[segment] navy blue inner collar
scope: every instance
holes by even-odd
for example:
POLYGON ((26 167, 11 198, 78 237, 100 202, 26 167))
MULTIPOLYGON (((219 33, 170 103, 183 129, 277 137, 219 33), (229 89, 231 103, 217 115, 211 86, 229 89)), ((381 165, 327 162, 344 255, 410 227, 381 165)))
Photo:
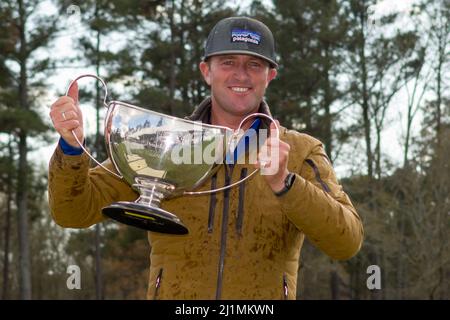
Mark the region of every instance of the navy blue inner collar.
POLYGON ((236 164, 237 160, 241 155, 241 154, 246 152, 248 151, 250 142, 252 139, 257 133, 259 129, 261 122, 261 118, 256 118, 258 119, 255 119, 250 127, 244 134, 240 139, 235 148, 232 155, 230 151, 227 152, 226 157, 226 163, 231 165, 236 164))

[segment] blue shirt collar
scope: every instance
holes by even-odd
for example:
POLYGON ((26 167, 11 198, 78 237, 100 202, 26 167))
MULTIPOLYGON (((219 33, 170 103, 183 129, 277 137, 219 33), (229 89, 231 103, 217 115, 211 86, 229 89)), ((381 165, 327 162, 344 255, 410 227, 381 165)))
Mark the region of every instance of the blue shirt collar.
POLYGON ((227 152, 226 157, 226 163, 229 164, 236 164, 237 160, 242 153, 243 152, 247 152, 249 147, 250 142, 254 135, 256 135, 261 123, 261 119, 260 118, 256 118, 253 122, 249 129, 247 130, 241 138, 233 151, 232 155, 230 151, 227 152))

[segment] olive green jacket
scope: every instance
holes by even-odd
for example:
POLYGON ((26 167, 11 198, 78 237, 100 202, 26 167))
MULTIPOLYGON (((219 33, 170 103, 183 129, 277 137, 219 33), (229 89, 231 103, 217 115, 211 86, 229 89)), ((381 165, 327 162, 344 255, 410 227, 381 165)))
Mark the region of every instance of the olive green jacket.
MULTIPOLYGON (((282 128, 280 138, 291 146, 287 168, 296 175, 292 189, 278 198, 266 183, 263 175, 257 174, 238 186, 212 195, 184 196, 163 201, 162 208, 177 215, 189 229, 189 235, 168 235, 149 232, 148 237, 151 247, 151 263, 147 299, 295 299, 299 258, 305 236, 316 246, 333 259, 348 259, 359 251, 363 238, 363 229, 361 221, 354 207, 338 181, 321 142, 311 136, 282 128)), ((88 156, 84 154, 77 156, 65 155, 58 145, 49 164, 49 199, 52 217, 59 226, 70 228, 86 228, 105 219, 100 210, 115 201, 134 201, 139 196, 127 183, 109 174, 99 167, 90 169, 88 156)), ((217 188, 246 176, 254 170, 253 166, 237 164, 231 168, 224 165, 199 190, 217 188)), ((205 100, 190 118, 204 121, 210 107, 210 100, 205 100)), ((260 111, 270 113, 263 102, 260 111)), ((110 162, 106 161, 108 168, 113 168, 110 162)))

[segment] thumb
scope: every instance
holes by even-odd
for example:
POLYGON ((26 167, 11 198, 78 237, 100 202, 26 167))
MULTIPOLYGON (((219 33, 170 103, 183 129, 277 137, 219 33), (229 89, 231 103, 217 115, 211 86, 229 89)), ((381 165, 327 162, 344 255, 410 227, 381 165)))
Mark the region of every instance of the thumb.
POLYGON ((77 82, 73 82, 70 88, 69 87, 68 96, 70 97, 74 100, 75 104, 78 104, 78 86, 77 82))

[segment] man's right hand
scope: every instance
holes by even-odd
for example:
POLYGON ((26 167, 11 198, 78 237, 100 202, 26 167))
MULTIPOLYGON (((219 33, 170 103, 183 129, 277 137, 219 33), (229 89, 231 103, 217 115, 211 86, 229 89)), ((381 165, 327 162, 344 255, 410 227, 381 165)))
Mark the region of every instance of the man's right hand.
POLYGON ((57 99, 55 103, 52 104, 50 114, 54 127, 64 140, 71 146, 80 148, 71 131, 74 130, 75 133, 80 142, 83 143, 84 139, 82 113, 78 101, 78 86, 76 82, 72 84, 67 96, 64 96, 57 99))

